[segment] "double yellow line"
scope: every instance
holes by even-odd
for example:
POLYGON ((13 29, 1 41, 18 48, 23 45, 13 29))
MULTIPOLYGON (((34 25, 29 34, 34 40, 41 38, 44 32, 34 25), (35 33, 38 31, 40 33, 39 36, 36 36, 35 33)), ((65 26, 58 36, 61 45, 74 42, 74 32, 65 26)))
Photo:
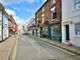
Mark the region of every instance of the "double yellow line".
POLYGON ((16 60, 16 56, 18 44, 18 42, 19 38, 18 40, 19 36, 16 41, 16 43, 14 47, 12 58, 12 60, 16 60))

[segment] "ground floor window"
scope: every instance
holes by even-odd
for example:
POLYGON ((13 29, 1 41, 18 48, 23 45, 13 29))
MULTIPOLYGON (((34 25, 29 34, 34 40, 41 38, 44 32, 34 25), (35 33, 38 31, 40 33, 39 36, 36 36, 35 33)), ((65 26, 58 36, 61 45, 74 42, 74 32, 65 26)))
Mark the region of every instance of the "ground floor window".
POLYGON ((43 37, 48 37, 48 27, 44 27, 43 30, 43 37))
POLYGON ((75 33, 76 35, 80 35, 80 23, 76 23, 75 26, 75 33))
POLYGON ((54 34, 59 35, 61 34, 61 30, 60 25, 56 25, 55 27, 54 25, 54 34))

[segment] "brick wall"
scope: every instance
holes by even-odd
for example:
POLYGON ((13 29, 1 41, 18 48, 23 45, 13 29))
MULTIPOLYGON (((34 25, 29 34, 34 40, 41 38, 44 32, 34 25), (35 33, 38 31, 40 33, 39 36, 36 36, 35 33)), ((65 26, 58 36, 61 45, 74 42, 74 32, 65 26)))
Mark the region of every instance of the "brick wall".
POLYGON ((41 24, 42 22, 42 15, 44 14, 43 18, 44 16, 44 24, 46 20, 47 21, 50 23, 51 19, 51 14, 50 7, 51 9, 51 4, 50 0, 47 0, 40 8, 40 9, 35 13, 36 21, 37 26, 39 23, 37 24, 37 17, 38 19, 38 20, 41 24), (41 10, 44 8, 44 11, 41 10))

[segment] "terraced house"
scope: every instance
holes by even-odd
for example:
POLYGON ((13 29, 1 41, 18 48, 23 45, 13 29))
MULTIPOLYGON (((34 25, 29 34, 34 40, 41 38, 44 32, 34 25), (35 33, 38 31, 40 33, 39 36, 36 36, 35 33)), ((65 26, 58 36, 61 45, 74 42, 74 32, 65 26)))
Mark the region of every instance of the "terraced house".
POLYGON ((47 0, 35 14, 36 22, 37 29, 38 33, 38 36, 42 37, 46 37, 56 41, 61 42, 61 0, 47 0))
POLYGON ((8 16, 9 26, 9 35, 11 35, 15 33, 18 33, 18 26, 14 19, 12 15, 10 15, 8 16))
POLYGON ((40 8, 35 14, 35 18, 37 30, 37 36, 43 37, 50 38, 50 34, 51 36, 50 31, 50 27, 49 26, 51 18, 51 10, 50 12, 51 5, 51 1, 49 0, 47 0, 40 8))
POLYGON ((35 18, 34 17, 27 23, 26 24, 28 25, 25 25, 26 29, 26 33, 28 33, 32 35, 36 35, 36 31, 35 24, 35 18))
POLYGON ((79 46, 80 48, 80 0, 62 0, 62 42, 65 43, 66 42, 76 46, 79 46))
POLYGON ((8 26, 8 15, 4 9, 4 8, 0 2, 0 41, 1 41, 9 37, 9 33, 8 26))
POLYGON ((2 41, 9 37, 14 31, 14 33, 17 32, 18 26, 14 19, 12 15, 10 15, 5 11, 4 7, 0 2, 0 41, 2 41))
POLYGON ((62 18, 61 13, 62 13, 61 10, 62 10, 61 5, 61 0, 51 0, 51 25, 50 23, 51 27, 50 25, 51 29, 51 39, 56 41, 61 42, 61 21, 62 20, 61 16, 62 18))

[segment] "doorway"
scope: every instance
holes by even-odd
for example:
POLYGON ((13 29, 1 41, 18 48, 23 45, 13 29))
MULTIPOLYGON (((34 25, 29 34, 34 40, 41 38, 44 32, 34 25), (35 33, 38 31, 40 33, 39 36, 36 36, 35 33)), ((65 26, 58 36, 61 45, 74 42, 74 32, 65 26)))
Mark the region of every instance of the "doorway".
POLYGON ((66 27, 66 40, 69 41, 70 40, 69 31, 69 25, 64 26, 66 27))

